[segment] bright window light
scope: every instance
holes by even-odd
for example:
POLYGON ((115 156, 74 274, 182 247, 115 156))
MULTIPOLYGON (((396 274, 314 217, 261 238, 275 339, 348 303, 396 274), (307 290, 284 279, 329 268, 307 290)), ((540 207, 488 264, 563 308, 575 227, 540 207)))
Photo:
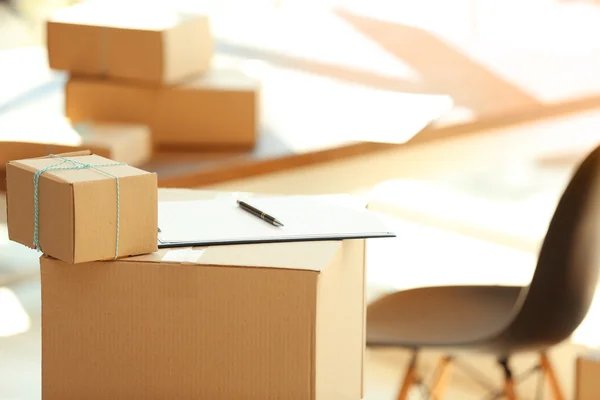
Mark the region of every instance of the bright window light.
POLYGON ((16 295, 9 289, 5 287, 0 287, 0 337, 4 337, 11 336, 26 332, 30 329, 31 323, 30 319, 16 295))

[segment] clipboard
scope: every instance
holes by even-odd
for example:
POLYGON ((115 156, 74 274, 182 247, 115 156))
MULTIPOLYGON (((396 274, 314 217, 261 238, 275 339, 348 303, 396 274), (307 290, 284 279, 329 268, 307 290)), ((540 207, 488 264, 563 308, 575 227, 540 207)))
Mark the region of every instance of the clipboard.
POLYGON ((284 223, 283 227, 274 226, 241 209, 234 198, 219 198, 210 200, 159 202, 158 224, 160 231, 158 235, 158 248, 264 243, 380 238, 388 238, 396 236, 379 215, 366 209, 344 204, 333 196, 284 196, 241 199, 256 207, 276 217, 284 223))

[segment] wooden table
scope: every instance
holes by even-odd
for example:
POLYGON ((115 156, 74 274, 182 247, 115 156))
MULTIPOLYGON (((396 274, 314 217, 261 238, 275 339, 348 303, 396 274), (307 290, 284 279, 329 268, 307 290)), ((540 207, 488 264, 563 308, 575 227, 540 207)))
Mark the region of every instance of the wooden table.
MULTIPOLYGON (((597 106, 598 99, 591 98, 565 104, 553 104, 526 108, 505 114, 482 117, 474 121, 468 120, 449 123, 438 122, 432 124, 405 143, 397 144, 365 142, 352 142, 307 150, 295 150, 282 142, 277 134, 264 133, 255 149, 249 152, 220 152, 158 151, 150 162, 141 168, 158 173, 160 187, 199 187, 307 166, 387 151, 391 149, 432 144, 437 141, 459 136, 476 135, 481 131, 518 124, 534 120, 576 113, 597 106)), ((5 170, 0 169, 0 190, 5 190, 5 170)))
POLYGON ((259 145, 254 151, 234 153, 190 153, 159 151, 150 163, 142 168, 159 173, 159 187, 198 187, 251 177, 371 154, 382 153, 389 150, 433 144, 437 141, 461 136, 476 135, 483 131, 488 132, 497 128, 517 125, 534 120, 573 114, 598 106, 598 98, 591 98, 565 104, 554 104, 542 105, 495 116, 491 115, 474 121, 464 121, 447 124, 441 123, 433 123, 408 141, 400 144, 364 142, 344 143, 332 147, 307 151, 296 151, 276 144, 277 137, 263 136, 264 145, 259 145))

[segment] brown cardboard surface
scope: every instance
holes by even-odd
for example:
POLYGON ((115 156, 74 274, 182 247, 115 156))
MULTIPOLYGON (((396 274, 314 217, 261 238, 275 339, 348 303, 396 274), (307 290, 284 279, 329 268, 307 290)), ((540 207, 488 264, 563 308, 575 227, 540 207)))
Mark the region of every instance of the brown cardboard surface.
MULTIPOLYGON (((190 254, 189 258, 183 257, 186 262, 196 263, 192 258, 197 254, 201 254, 202 264, 221 266, 227 266, 239 264, 246 267, 255 267, 320 271, 326 267, 337 250, 337 246, 333 246, 328 242, 314 242, 311 247, 313 251, 300 258, 288 256, 299 250, 301 246, 294 242, 282 243, 278 246, 273 246, 269 243, 265 243, 246 245, 201 247, 193 248, 196 252, 190 254), (270 257, 265 257, 264 252, 268 252, 270 257)), ((123 262, 166 262, 165 259, 169 259, 169 253, 179 252, 183 253, 183 249, 160 249, 156 252, 140 256, 124 258, 123 262)))
MULTIPOLYGON (((155 253, 109 261, 73 265, 45 256, 41 257, 42 295, 42 394, 44 399, 191 399, 324 399, 361 400, 364 338, 364 240, 349 241, 302 242, 160 250, 155 253)), ((211 197, 210 193, 186 191, 175 196, 178 200, 211 197)))
POLYGON ((75 75, 99 76, 157 84, 173 84, 191 76, 204 73, 209 67, 213 49, 209 20, 206 15, 183 13, 169 7, 158 7, 154 4, 136 5, 118 2, 100 4, 92 1, 79 4, 60 10, 51 15, 47 22, 47 43, 50 68, 68 71, 75 75))
POLYGON ((600 355, 596 353, 578 357, 576 367, 576 391, 575 400, 595 400, 600 399, 600 355))
POLYGON ((259 99, 260 85, 257 80, 237 70, 214 70, 202 77, 177 86, 158 88, 136 85, 127 85, 113 81, 72 78, 67 85, 66 106, 66 114, 74 122, 89 120, 103 122, 115 122, 138 123, 150 126, 155 144, 164 147, 196 145, 206 147, 251 148, 256 142, 259 120, 259 99))
POLYGON ((315 356, 315 399, 361 399, 363 395, 363 362, 365 337, 364 332, 366 314, 364 313, 365 299, 364 260, 365 250, 363 241, 345 241, 344 251, 337 254, 338 259, 322 271, 317 289, 316 341, 315 356))
MULTIPOLYGON (((195 263, 155 262, 123 259, 109 262, 95 262, 73 265, 44 256, 41 260, 42 276, 42 353, 43 399, 164 399, 214 398, 219 399, 360 399, 362 379, 363 271, 362 260, 354 260, 347 266, 342 262, 363 246, 363 241, 315 243, 295 243, 285 252, 264 252, 261 263, 272 266, 252 266, 242 258, 230 266, 205 265, 202 254, 195 263), (329 263, 320 274, 306 263, 303 270, 274 267, 313 252, 329 263)), ((273 249, 281 244, 268 244, 273 249)))
MULTIPOLYGON (((73 263, 114 258, 117 244, 116 220, 119 212, 118 257, 148 253, 157 250, 157 175, 126 165, 99 167, 113 176, 108 176, 93 169, 49 170, 41 175, 39 181, 39 239, 42 250, 50 256, 73 263), (119 193, 118 197, 115 177, 119 177, 119 193)), ((34 248, 34 190, 33 177, 35 172, 52 165, 56 165, 61 162, 52 156, 10 162, 7 166, 7 215, 9 239, 34 248)), ((91 164, 115 164, 114 161, 95 155, 75 155, 64 156, 82 163, 91 164)))
POLYGON ((56 154, 87 149, 100 156, 135 166, 148 162, 152 154, 151 134, 148 127, 142 125, 122 124, 87 124, 83 127, 73 127, 67 122, 47 126, 44 131, 31 135, 27 125, 23 125, 17 130, 11 130, 10 136, 0 134, 0 169, 5 169, 5 166, 9 161, 43 156, 49 154, 56 154))
POLYGON ((189 143, 195 139, 206 144, 231 147, 252 148, 256 142, 259 120, 258 100, 259 88, 258 81, 237 70, 212 70, 204 76, 187 84, 163 89, 158 94, 153 126, 153 132, 160 144, 175 146, 189 143))
POLYGON ((116 124, 90 123, 76 128, 79 130, 83 144, 81 147, 89 148, 110 148, 110 154, 106 158, 134 166, 144 165, 150 160, 153 152, 152 137, 149 127, 144 125, 128 124, 116 124))
POLYGON ((102 122, 138 123, 151 126, 153 109, 155 108, 157 89, 139 85, 123 84, 108 80, 77 78, 71 78, 66 85, 65 108, 66 116, 75 123, 87 121, 102 122))

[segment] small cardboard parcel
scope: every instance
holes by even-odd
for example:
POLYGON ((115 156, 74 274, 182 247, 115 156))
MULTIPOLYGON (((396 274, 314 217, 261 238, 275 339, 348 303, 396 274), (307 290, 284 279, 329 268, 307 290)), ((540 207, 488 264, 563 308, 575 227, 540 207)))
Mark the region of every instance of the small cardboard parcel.
POLYGON ((83 151, 75 153, 12 161, 7 164, 6 174, 7 190, 7 220, 9 239, 27 246, 43 251, 46 255, 72 263, 113 259, 125 256, 150 253, 157 250, 157 228, 158 210, 157 177, 155 173, 151 173, 83 151))

